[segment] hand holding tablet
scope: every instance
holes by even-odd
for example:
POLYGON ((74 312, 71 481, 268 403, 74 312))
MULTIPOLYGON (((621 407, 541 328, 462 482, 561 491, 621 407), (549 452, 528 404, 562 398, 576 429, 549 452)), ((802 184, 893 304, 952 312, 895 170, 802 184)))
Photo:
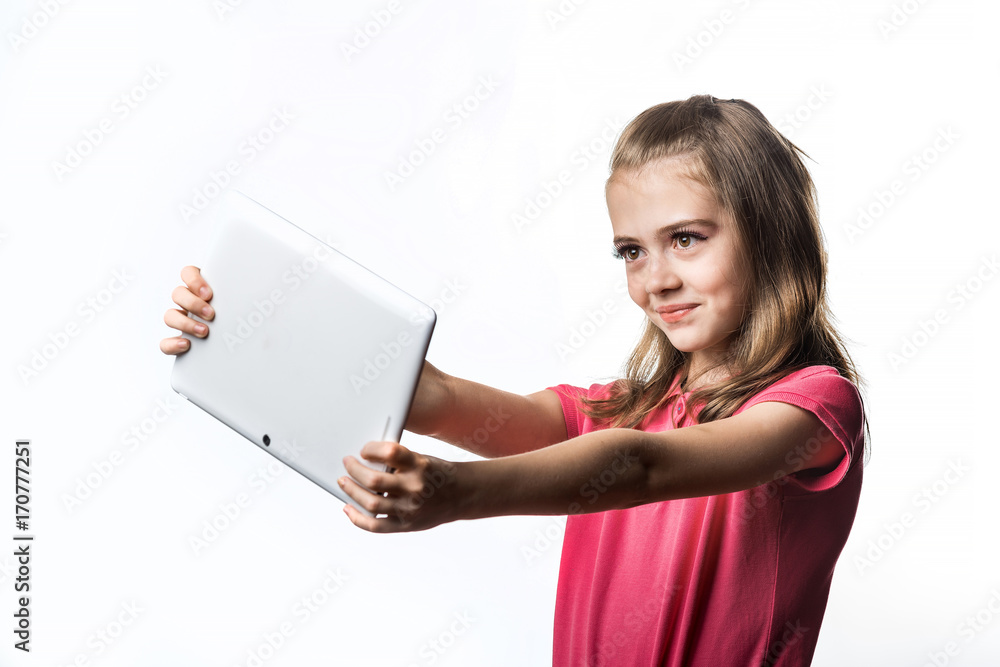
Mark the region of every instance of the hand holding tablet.
MULTIPOLYGON (((217 206, 215 240, 204 268, 186 267, 181 275, 187 286, 174 289, 174 302, 186 310, 169 310, 163 319, 167 325, 194 336, 186 346, 182 337, 164 339, 159 346, 164 353, 177 354, 170 382, 175 391, 365 515, 372 514, 342 490, 336 480, 347 472, 342 459, 371 441, 399 441, 415 392, 436 318, 431 308, 239 192, 226 192, 217 206)), ((364 464, 383 472, 386 465, 364 464)))

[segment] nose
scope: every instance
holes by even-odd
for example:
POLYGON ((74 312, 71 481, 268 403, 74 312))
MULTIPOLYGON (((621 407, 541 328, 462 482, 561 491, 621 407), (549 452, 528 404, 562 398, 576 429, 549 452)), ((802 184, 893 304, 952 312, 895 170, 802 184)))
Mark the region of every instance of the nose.
POLYGON ((660 256, 651 256, 647 264, 644 279, 646 292, 651 295, 661 293, 667 290, 675 290, 681 286, 682 282, 675 266, 667 258, 660 256))

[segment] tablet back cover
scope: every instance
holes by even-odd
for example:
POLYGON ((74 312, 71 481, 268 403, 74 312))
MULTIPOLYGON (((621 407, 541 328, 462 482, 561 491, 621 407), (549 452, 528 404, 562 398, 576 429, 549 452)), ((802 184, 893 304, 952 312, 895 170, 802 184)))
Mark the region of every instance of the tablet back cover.
POLYGON ((374 469, 385 469, 360 459, 359 450, 368 440, 399 440, 414 395, 437 316, 430 307, 238 191, 226 191, 216 206, 216 234, 201 271, 213 290, 212 306, 217 310, 206 339, 190 336, 191 348, 175 359, 171 377, 172 389, 345 502, 371 516, 340 489, 336 479, 347 474, 341 459, 349 453, 374 469))

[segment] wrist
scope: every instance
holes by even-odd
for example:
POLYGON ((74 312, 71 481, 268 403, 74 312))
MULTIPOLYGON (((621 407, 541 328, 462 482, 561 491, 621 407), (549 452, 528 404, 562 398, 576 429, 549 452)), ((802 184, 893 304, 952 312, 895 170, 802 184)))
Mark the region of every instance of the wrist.
POLYGON ((456 463, 454 478, 456 484, 455 495, 457 502, 457 519, 477 519, 503 515, 503 490, 498 478, 499 468, 502 462, 498 460, 483 460, 456 463))
POLYGON ((442 426, 442 418, 448 414, 450 398, 450 389, 447 381, 448 376, 425 360, 421 372, 411 408, 404 429, 417 434, 437 438, 442 426))

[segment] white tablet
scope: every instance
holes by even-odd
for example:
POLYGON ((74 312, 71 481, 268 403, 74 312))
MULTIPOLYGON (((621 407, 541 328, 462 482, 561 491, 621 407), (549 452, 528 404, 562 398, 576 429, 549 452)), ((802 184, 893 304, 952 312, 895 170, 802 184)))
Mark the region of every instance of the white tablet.
POLYGON ((360 458, 359 450, 368 441, 384 440, 399 441, 416 389, 437 316, 430 307, 240 192, 226 191, 215 206, 216 234, 200 270, 213 290, 211 304, 217 311, 205 339, 190 336, 191 349, 175 358, 171 378, 172 389, 324 489, 370 515, 338 487, 337 478, 347 474, 341 459, 350 453, 370 467, 385 470, 360 458))

